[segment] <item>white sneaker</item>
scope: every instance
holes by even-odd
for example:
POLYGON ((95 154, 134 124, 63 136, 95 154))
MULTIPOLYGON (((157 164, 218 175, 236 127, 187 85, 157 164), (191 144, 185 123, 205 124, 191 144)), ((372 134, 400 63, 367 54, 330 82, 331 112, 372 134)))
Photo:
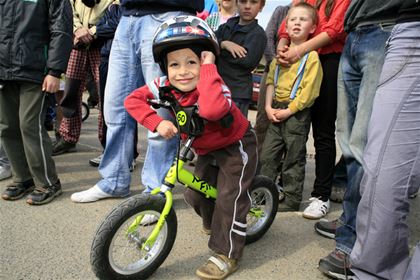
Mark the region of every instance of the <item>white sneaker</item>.
POLYGON ((303 214, 302 214, 304 218, 313 219, 319 219, 323 217, 328 213, 330 206, 330 201, 328 200, 325 202, 315 197, 313 197, 308 200, 312 202, 306 208, 303 212, 303 214))
POLYGON ((96 157, 89 160, 89 164, 92 166, 97 167, 99 166, 101 161, 103 157, 103 154, 100 154, 100 155, 96 157))
POLYGON ((71 200, 74 202, 81 203, 85 203, 97 201, 101 199, 113 197, 113 196, 109 194, 104 192, 96 185, 88 189, 89 190, 73 193, 71 196, 71 200))
POLYGON ((0 166, 0 180, 3 180, 8 178, 12 176, 11 168, 9 167, 10 168, 3 167, 5 166, 0 166))

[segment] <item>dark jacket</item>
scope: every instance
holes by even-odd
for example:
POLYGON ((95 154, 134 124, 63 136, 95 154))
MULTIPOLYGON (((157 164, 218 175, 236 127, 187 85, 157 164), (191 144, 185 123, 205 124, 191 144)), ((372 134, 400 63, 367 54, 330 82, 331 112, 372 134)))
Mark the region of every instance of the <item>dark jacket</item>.
POLYGON ((108 58, 110 53, 111 48, 113 39, 120 19, 122 15, 120 5, 116 4, 111 4, 105 12, 103 16, 98 23, 96 27, 96 34, 97 38, 104 41, 104 44, 101 49, 101 54, 102 58, 108 58))
POLYGON ((405 0, 400 9, 398 14, 397 23, 420 21, 420 2, 417 0, 405 0))
POLYGON ((188 12, 195 15, 197 12, 201 12, 204 8, 204 0, 147 0, 121 0, 121 5, 123 8, 123 15, 127 15, 142 16, 152 14, 158 14, 167 12, 172 11, 183 11, 188 12))
POLYGON ((220 26, 216 32, 216 34, 219 44, 223 41, 231 41, 242 46, 247 50, 247 54, 245 58, 234 58, 229 51, 222 49, 219 57, 217 61, 217 65, 218 71, 225 82, 230 89, 234 100, 238 98, 245 99, 251 99, 253 87, 252 76, 252 72, 258 65, 261 59, 265 49, 267 40, 266 34, 263 28, 259 26, 257 20, 250 24, 238 27, 239 17, 235 17, 230 19, 224 24, 220 26))
POLYGON ((27 81, 31 82, 42 83, 46 74, 50 74, 54 76, 59 77, 66 69, 72 46, 73 23, 72 9, 69 0, 44 0, 30 1, 0 0, 0 80, 4 80, 27 81))

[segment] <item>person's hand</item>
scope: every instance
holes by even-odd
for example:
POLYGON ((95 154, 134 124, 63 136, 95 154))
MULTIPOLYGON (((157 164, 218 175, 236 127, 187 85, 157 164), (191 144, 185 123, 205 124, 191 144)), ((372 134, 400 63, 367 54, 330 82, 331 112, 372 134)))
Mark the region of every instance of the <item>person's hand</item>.
POLYGON ((74 45, 81 42, 82 43, 86 45, 87 45, 93 40, 93 36, 88 28, 84 27, 80 27, 82 28, 78 28, 74 33, 74 45))
POLYGON ((164 120, 160 122, 156 129, 160 136, 164 137, 165 139, 169 139, 175 136, 178 132, 177 128, 175 126, 172 122, 167 120, 164 120))
POLYGON ((59 90, 60 82, 59 78, 55 77, 51 75, 47 75, 44 79, 42 86, 42 91, 44 92, 51 93, 55 93, 59 90))
POLYGON ((271 107, 267 107, 265 108, 267 116, 270 121, 274 123, 280 122, 276 116, 276 112, 280 109, 274 109, 271 107))
POLYGON ((221 46, 221 48, 223 48, 229 51, 234 58, 242 58, 246 57, 247 52, 245 48, 233 42, 229 41, 222 41, 221 46))
POLYGON ((276 58, 279 64, 283 66, 289 66, 293 64, 301 59, 301 51, 299 47, 300 46, 295 46, 291 48, 290 48, 286 46, 282 50, 278 49, 276 58))
POLYGON ((216 59, 214 54, 212 52, 208 51, 203 51, 201 54, 201 60, 202 64, 213 64, 215 63, 215 59, 216 59))
POLYGON ((280 122, 284 121, 290 117, 293 114, 289 108, 285 109, 280 109, 274 113, 275 116, 277 120, 281 121, 280 122))
POLYGON ((290 66, 289 62, 285 59, 284 58, 286 52, 288 51, 289 47, 286 45, 282 47, 278 47, 276 50, 276 56, 277 63, 284 67, 288 67, 290 66))

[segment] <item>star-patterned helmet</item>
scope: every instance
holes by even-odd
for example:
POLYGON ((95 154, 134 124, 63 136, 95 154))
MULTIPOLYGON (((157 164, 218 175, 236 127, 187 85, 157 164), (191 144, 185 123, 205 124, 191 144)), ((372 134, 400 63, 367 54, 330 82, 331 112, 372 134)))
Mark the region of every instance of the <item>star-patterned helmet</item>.
POLYGON ((217 57, 219 54, 219 45, 215 34, 205 21, 195 16, 179 16, 172 19, 168 20, 161 24, 155 33, 153 39, 153 54, 155 62, 158 62, 163 72, 166 72, 164 63, 166 54, 171 51, 185 47, 198 46, 204 50, 213 52, 217 57))

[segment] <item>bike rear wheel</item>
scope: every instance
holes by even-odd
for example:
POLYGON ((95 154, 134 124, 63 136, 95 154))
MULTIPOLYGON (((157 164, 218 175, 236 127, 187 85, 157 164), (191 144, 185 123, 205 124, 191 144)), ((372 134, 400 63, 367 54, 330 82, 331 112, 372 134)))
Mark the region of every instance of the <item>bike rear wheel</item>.
POLYGON ((91 265, 96 276, 101 279, 145 279, 151 275, 164 261, 172 249, 175 239, 177 231, 177 220, 176 215, 173 209, 169 213, 163 226, 153 246, 142 249, 143 246, 155 227, 156 223, 151 223, 153 217, 159 218, 165 204, 165 200, 159 196, 141 194, 132 197, 117 206, 106 218, 99 227, 95 235, 91 250, 91 265), (142 215, 148 215, 149 223, 136 220, 144 216, 142 215))
POLYGON ((260 239, 267 231, 273 222, 277 213, 278 205, 279 201, 277 188, 272 180, 266 176, 258 175, 254 179, 251 187, 249 191, 251 198, 251 209, 247 216, 247 227, 246 244, 252 243, 260 239))

